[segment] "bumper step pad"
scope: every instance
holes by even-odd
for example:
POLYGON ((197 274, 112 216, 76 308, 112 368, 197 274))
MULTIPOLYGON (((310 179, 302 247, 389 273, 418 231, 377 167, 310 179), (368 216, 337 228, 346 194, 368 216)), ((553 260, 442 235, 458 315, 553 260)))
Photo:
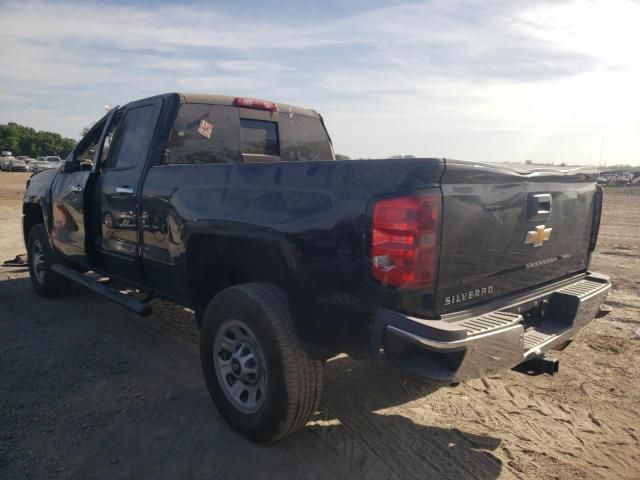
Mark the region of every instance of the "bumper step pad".
POLYGON ((565 331, 571 328, 566 324, 558 322, 548 321, 527 330, 524 335, 524 347, 527 352, 546 343, 546 342, 565 331))
MULTIPOLYGON (((587 300, 591 296, 601 291, 603 287, 603 282, 587 278, 558 290, 553 295, 550 300, 550 310, 553 310, 553 302, 564 302, 566 306, 562 307, 556 309, 558 318, 546 320, 539 324, 526 330, 524 336, 525 357, 535 356, 539 354, 538 350, 553 340, 574 328, 576 322, 568 323, 559 320, 568 309, 573 312, 573 317, 577 316, 580 308, 580 303, 587 300)), ((587 320, 591 321, 598 311, 594 311, 593 315, 589 314, 587 320)), ((579 324, 583 322, 578 321, 579 324)))
POLYGON ((569 295, 573 295, 581 298, 585 297, 596 291, 601 289, 603 285, 603 282, 596 281, 589 279, 585 279, 573 284, 572 284, 557 291, 557 293, 564 293, 569 295))
POLYGON ((522 315, 505 312, 495 311, 497 312, 491 312, 481 316, 468 319, 458 322, 458 325, 466 329, 468 336, 477 335, 492 330, 504 328, 514 324, 519 323, 522 319, 522 315))

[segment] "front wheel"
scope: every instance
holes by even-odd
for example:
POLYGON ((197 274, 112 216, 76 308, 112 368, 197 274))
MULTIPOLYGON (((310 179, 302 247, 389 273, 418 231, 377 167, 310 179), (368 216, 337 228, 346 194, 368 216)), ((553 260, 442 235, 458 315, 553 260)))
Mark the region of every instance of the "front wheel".
POLYGON ((247 438, 259 442, 271 442, 279 439, 303 427, 319 405, 322 387, 322 363, 309 358, 300 343, 291 319, 286 294, 274 285, 263 283, 250 283, 229 288, 216 295, 210 302, 203 315, 200 347, 202 368, 209 392, 219 412, 232 427, 247 438))
POLYGON ((70 280, 57 274, 51 270, 51 266, 54 262, 55 258, 55 253, 50 245, 46 229, 44 224, 37 224, 32 227, 29 233, 27 245, 28 250, 27 255, 27 261, 32 285, 37 294, 43 297, 52 297, 65 295, 70 293, 72 285, 70 280))

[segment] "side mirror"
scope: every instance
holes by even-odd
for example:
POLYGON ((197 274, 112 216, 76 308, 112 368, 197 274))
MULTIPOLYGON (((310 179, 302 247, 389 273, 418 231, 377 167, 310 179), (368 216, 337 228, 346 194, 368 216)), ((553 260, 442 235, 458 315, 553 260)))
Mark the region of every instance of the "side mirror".
POLYGON ((74 172, 77 168, 77 162, 71 157, 65 161, 62 167, 62 172, 65 173, 69 173, 74 172))

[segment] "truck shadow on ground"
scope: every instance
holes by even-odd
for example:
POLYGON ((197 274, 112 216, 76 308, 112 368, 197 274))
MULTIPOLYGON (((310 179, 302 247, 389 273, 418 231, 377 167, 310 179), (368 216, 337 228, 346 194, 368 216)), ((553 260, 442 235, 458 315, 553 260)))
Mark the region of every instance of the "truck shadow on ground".
POLYGON ((365 361, 357 361, 344 356, 328 362, 325 372, 325 388, 320 410, 303 431, 299 433, 300 437, 307 435, 320 437, 335 451, 368 477, 381 478, 455 478, 496 479, 502 470, 502 461, 491 453, 499 447, 501 439, 485 435, 478 435, 456 429, 437 426, 438 415, 422 405, 411 408, 402 409, 402 414, 397 414, 400 407, 410 402, 429 396, 441 387, 420 383, 402 376, 392 365, 383 361, 379 369, 374 369, 365 361), (404 414, 418 413, 420 424, 404 414))

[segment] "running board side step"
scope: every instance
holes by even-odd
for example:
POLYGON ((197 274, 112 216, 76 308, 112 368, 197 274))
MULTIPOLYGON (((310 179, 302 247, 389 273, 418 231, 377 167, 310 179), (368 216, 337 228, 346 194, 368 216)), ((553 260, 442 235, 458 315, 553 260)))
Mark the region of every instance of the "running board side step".
POLYGON ((139 315, 144 316, 148 316, 152 313, 152 309, 150 305, 130 295, 125 294, 113 288, 107 286, 72 269, 60 264, 55 264, 50 267, 56 273, 97 293, 139 315))

